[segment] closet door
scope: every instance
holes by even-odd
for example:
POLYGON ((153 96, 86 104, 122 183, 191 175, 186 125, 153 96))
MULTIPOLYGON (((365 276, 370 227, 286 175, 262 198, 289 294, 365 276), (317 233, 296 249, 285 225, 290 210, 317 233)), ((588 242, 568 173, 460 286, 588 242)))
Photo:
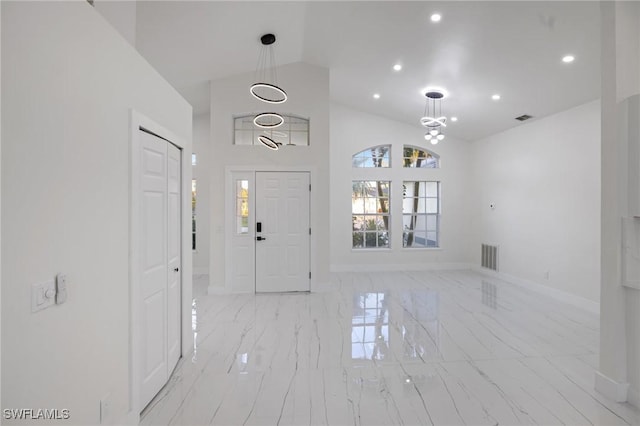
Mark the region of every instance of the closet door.
POLYGON ((140 258, 141 311, 141 407, 145 407, 168 380, 167 343, 167 288, 168 284, 167 257, 167 215, 168 207, 167 162, 168 142, 157 137, 141 131, 140 136, 142 147, 141 165, 142 169, 141 228, 140 242, 141 254, 140 258))
POLYGON ((141 209, 139 229, 140 265, 141 322, 140 326, 141 362, 141 372, 140 401, 142 409, 148 404, 167 382, 181 354, 181 177, 181 151, 165 140, 140 130, 141 152, 141 209))

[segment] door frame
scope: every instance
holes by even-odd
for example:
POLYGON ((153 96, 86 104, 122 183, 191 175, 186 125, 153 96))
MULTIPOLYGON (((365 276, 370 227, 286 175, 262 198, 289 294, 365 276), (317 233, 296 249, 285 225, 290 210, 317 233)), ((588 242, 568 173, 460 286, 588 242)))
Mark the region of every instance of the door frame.
MULTIPOLYGON (((317 212, 319 211, 316 200, 314 196, 314 188, 318 188, 317 175, 317 166, 273 166, 251 165, 244 165, 240 166, 225 166, 225 192, 224 190, 225 215, 224 221, 225 225, 225 293, 255 293, 255 280, 254 287, 249 291, 240 291, 233 288, 232 277, 232 241, 235 216, 235 205, 230 201, 234 198, 232 174, 235 172, 253 173, 253 179, 254 185, 253 192, 250 196, 255 198, 255 176, 256 172, 308 172, 310 177, 311 187, 309 207, 309 222, 312 230, 310 238, 310 264, 311 278, 309 286, 312 293, 316 287, 317 265, 317 237, 318 221, 317 212)), ((255 247, 254 250, 254 262, 253 266, 255 275, 255 247)), ((255 229, 250 232, 255 236, 255 229)), ((255 208, 255 204, 251 207, 255 208)))
POLYGON ((140 379, 141 339, 139 328, 141 317, 140 271, 139 260, 140 242, 137 238, 140 230, 141 181, 140 176, 140 150, 141 144, 139 133, 143 129, 156 135, 172 144, 181 150, 181 292, 181 333, 181 357, 187 356, 193 348, 193 335, 191 331, 192 277, 192 255, 190 241, 191 236, 190 227, 190 215, 184 213, 190 211, 191 196, 191 145, 190 141, 183 139, 148 117, 133 109, 130 109, 130 127, 129 131, 130 145, 129 192, 129 387, 129 410, 127 417, 129 423, 139 424, 141 410, 140 393, 140 379))

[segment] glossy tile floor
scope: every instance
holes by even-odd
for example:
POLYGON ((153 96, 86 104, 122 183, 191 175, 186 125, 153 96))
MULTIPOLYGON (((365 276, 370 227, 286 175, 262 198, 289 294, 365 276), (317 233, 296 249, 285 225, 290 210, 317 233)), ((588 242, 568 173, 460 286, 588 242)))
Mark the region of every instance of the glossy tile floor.
POLYGON ((195 339, 194 355, 180 361, 170 382, 143 413, 142 425, 493 425, 537 424, 542 425, 640 425, 640 412, 632 406, 609 401, 593 390, 594 370, 598 364, 599 317, 516 286, 469 271, 436 271, 432 272, 348 273, 333 274, 331 291, 309 294, 240 295, 206 296, 206 277, 196 277, 194 286, 193 323, 195 339))

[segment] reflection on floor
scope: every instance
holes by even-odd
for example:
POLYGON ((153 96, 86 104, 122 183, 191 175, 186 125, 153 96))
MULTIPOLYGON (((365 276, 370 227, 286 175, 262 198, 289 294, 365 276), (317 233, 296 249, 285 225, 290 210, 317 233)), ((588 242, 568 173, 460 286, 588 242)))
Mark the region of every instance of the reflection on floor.
POLYGON ((323 293, 270 295, 206 295, 206 276, 195 279, 193 311, 194 353, 181 360, 170 382, 143 413, 143 425, 303 425, 398 425, 494 425, 499 424, 640 425, 640 412, 632 406, 609 401, 593 390, 594 370, 598 363, 599 320, 595 315, 501 281, 467 271, 437 271, 432 272, 342 273, 332 275, 332 290, 323 293))

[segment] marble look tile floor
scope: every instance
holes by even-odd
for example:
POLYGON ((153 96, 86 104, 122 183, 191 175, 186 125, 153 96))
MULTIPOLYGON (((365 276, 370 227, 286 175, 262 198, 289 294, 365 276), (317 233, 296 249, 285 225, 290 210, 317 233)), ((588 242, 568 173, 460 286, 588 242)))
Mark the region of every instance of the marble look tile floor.
POLYGON ((195 339, 194 352, 179 363, 169 383, 144 411, 141 425, 385 425, 640 425, 640 411, 632 406, 609 401, 593 390, 594 370, 598 364, 599 321, 597 316, 522 288, 469 271, 434 271, 430 272, 350 273, 332 274, 332 290, 312 294, 206 295, 206 277, 197 277, 194 284, 193 325, 195 339))

